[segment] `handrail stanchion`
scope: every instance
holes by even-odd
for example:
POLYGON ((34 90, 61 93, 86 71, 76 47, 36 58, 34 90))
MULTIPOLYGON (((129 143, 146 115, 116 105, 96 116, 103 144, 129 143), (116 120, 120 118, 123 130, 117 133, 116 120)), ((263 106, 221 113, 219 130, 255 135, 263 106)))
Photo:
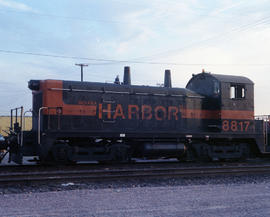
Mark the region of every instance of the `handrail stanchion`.
POLYGON ((48 107, 42 107, 40 108, 39 109, 38 124, 38 145, 40 145, 40 139, 41 141, 40 135, 41 131, 40 133, 41 129, 39 128, 41 128, 40 124, 41 125, 40 121, 41 122, 40 118, 41 120, 41 111, 45 109, 48 109, 48 107))

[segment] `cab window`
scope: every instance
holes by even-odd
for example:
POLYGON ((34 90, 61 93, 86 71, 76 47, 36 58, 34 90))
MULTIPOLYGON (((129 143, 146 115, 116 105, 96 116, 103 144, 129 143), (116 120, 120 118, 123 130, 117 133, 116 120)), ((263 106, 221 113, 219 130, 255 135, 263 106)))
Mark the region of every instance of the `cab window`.
POLYGON ((242 84, 231 84, 230 89, 230 98, 233 99, 244 99, 246 94, 246 90, 244 85, 242 84))
POLYGON ((220 92, 219 83, 216 81, 214 81, 214 94, 219 94, 220 92))

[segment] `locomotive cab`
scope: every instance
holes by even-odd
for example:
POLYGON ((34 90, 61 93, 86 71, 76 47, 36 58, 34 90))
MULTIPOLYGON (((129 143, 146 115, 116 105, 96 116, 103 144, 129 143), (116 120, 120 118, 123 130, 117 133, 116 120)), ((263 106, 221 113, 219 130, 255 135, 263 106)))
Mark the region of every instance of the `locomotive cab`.
POLYGON ((203 72, 193 76, 185 87, 203 96, 201 113, 202 125, 204 128, 204 134, 207 140, 203 142, 201 141, 193 142, 192 146, 196 151, 197 155, 202 156, 209 156, 213 159, 229 159, 246 158, 252 150, 252 146, 255 137, 254 114, 254 95, 253 82, 247 78, 242 76, 221 75, 203 72))
POLYGON ((220 75, 202 72, 202 73, 193 76, 191 80, 187 84, 186 88, 191 90, 204 96, 205 97, 202 104, 202 111, 209 114, 205 124, 209 131, 220 131, 226 133, 234 133, 253 132, 254 128, 253 126, 254 112, 254 97, 253 82, 246 77, 238 76, 220 75))

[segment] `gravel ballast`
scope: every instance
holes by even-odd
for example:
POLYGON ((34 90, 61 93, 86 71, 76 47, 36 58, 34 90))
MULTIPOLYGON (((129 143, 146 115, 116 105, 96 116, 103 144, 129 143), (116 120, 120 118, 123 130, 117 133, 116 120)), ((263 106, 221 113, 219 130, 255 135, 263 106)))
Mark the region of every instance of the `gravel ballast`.
POLYGON ((45 186, 32 185, 18 186, 11 186, 1 189, 0 202, 1 203, 0 212, 0 216, 110 216, 198 216, 270 216, 270 176, 240 176, 238 177, 226 177, 165 179, 155 180, 134 180, 123 182, 83 183, 56 183, 45 186))

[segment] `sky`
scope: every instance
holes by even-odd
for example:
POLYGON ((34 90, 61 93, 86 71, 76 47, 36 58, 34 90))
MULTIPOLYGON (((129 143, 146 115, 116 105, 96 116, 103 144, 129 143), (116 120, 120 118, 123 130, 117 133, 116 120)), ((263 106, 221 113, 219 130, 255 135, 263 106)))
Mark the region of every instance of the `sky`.
POLYGON ((163 83, 165 69, 170 69, 172 73, 172 87, 185 87, 192 74, 200 73, 203 69, 214 74, 241 75, 250 78, 255 84, 255 114, 270 114, 270 61, 270 0, 247 0, 243 1, 223 0, 153 0, 149 1, 141 0, 134 1, 114 0, 68 0, 46 1, 14 0, 0 0, 0 115, 8 115, 11 108, 23 106, 27 109, 31 108, 32 93, 27 87, 27 82, 32 79, 47 79, 80 80, 80 68, 74 63, 85 63, 90 65, 84 69, 84 81, 112 82, 118 74, 122 80, 124 66, 130 66, 132 84, 145 85, 155 85, 163 83))

